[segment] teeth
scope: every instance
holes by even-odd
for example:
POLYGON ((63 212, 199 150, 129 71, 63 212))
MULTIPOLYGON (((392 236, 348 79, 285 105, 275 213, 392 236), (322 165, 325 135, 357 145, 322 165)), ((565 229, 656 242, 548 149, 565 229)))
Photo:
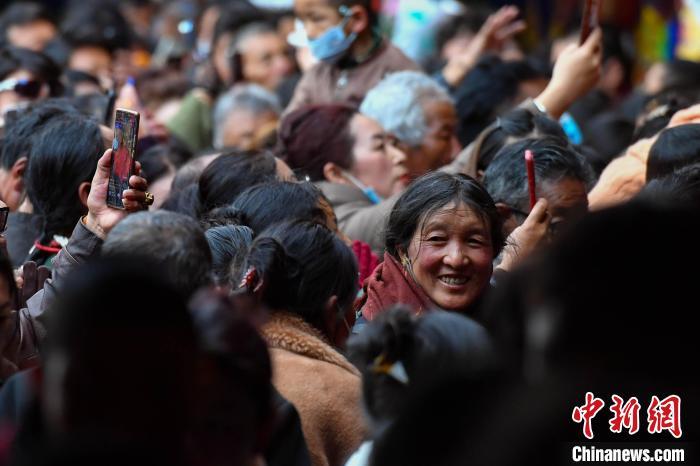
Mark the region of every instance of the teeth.
POLYGON ((466 283, 467 279, 463 277, 455 278, 457 277, 440 277, 440 280, 449 285, 462 285, 466 283))

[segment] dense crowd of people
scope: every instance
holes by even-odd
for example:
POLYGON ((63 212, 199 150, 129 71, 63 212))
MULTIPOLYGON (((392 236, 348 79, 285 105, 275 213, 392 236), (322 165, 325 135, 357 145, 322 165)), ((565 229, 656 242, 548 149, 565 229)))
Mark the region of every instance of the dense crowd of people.
MULTIPOLYGON (((330 466, 567 464, 565 446, 585 439, 571 413, 591 393, 648 399, 674 394, 683 399, 683 442, 698 440, 698 384, 690 362, 699 349, 693 324, 700 218, 700 64, 680 60, 640 64, 623 31, 603 24, 580 42, 579 23, 534 47, 521 39, 528 15, 511 5, 494 10, 466 1, 430 27, 435 48, 428 58, 410 57, 389 39, 385 2, 370 0, 294 0, 275 7, 247 0, 107 1, 80 0, 60 6, 14 0, 0 9, 0 208, 7 221, 0 239, 0 465, 131 464, 330 466), (119 107, 140 113, 136 158, 120 210, 107 204, 113 158, 114 113, 119 107), (525 153, 533 155, 532 173, 528 173, 525 153)), ((596 440, 622 442, 631 438, 610 431, 601 414, 594 424, 596 440)), ((673 442, 674 436, 642 429, 633 441, 673 442)))

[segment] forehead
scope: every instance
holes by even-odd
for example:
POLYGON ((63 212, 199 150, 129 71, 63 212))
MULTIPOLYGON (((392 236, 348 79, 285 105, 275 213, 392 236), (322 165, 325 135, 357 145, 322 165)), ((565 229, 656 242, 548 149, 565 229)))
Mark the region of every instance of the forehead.
POLYGON ((362 114, 358 113, 353 116, 350 122, 350 129, 353 136, 363 135, 371 135, 383 132, 383 129, 377 121, 362 114))
POLYGON ((488 227, 482 217, 471 207, 462 202, 457 203, 451 202, 446 205, 431 213, 426 216, 421 223, 423 231, 435 228, 443 228, 451 231, 460 232, 478 230, 488 230, 488 227))
POLYGON ((446 122, 455 123, 457 120, 457 114, 454 106, 451 102, 436 100, 432 99, 424 103, 423 106, 428 121, 446 122))
POLYGON ((303 12, 307 13, 312 10, 335 10, 334 6, 330 0, 294 0, 294 10, 298 12, 303 12))
POLYGON ((261 31, 249 35, 242 40, 239 44, 239 48, 244 53, 253 50, 261 50, 273 48, 283 48, 285 45, 281 38, 273 31, 261 31))
POLYGON ((541 186, 541 190, 542 196, 546 198, 549 204, 549 208, 553 211, 564 209, 577 208, 588 208, 588 203, 587 192, 585 184, 581 181, 573 178, 562 178, 564 179, 553 181, 544 181, 541 186))

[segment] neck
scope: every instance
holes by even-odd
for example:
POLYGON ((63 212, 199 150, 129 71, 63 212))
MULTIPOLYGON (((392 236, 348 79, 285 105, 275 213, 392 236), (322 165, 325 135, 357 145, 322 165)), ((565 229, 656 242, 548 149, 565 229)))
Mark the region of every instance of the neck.
POLYGON ((354 61, 358 63, 361 63, 365 61, 372 50, 375 46, 375 40, 374 36, 370 30, 366 30, 358 36, 353 45, 351 51, 351 55, 354 61))

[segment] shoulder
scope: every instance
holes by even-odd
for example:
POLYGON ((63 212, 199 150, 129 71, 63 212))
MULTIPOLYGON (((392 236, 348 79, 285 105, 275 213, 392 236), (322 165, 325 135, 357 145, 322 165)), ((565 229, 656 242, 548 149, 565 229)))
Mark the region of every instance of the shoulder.
POLYGON ((407 56, 397 47, 391 43, 388 42, 384 50, 379 55, 381 56, 381 60, 387 68, 393 71, 405 70, 422 71, 421 67, 407 56))

